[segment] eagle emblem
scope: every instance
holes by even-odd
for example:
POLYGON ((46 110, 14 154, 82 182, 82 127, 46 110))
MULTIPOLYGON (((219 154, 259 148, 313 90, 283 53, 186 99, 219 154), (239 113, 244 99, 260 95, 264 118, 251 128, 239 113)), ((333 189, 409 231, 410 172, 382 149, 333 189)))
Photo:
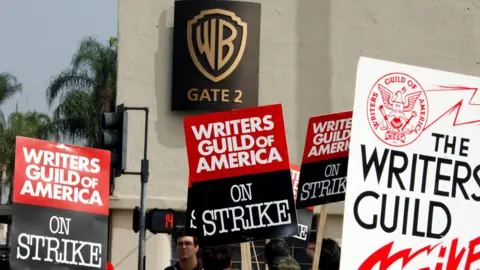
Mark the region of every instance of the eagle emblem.
POLYGON ((397 91, 394 93, 379 83, 378 88, 379 92, 380 92, 383 103, 384 104, 379 106, 380 112, 382 113, 384 120, 384 126, 381 128, 390 130, 391 129, 399 131, 402 130, 406 130, 407 133, 410 133, 410 129, 406 129, 406 127, 417 114, 413 109, 418 99, 422 93, 422 91, 417 91, 410 94, 406 94, 406 87, 402 87, 401 91, 397 91), (406 117, 405 113, 411 113, 410 117, 406 117), (390 111, 388 114, 385 112, 385 108, 390 111))
POLYGON ((426 123, 428 112, 428 106, 425 93, 423 89, 415 79, 403 73, 391 73, 378 80, 371 90, 369 95, 367 104, 368 108, 367 112, 370 125, 373 131, 377 137, 386 143, 392 146, 403 146, 409 144, 417 139, 423 131, 426 123))

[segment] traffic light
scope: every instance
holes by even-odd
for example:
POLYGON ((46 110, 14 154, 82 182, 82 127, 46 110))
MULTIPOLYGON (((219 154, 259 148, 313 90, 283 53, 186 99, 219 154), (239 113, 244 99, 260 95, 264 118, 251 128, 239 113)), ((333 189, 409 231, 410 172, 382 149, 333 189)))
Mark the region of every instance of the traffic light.
MULTIPOLYGON (((170 234, 175 231, 176 225, 176 218, 175 211, 171 209, 160 209, 154 208, 147 211, 146 215, 145 226, 151 233, 155 234, 160 233, 165 233, 170 234)), ((139 232, 140 210, 138 206, 133 209, 133 221, 132 228, 135 233, 139 232)))
POLYGON ((150 232, 154 234, 161 233, 165 233, 170 234, 174 231, 176 226, 175 213, 172 209, 160 209, 154 208, 149 211, 146 217, 146 227, 150 232))
POLYGON ((138 233, 139 231, 140 210, 140 207, 136 206, 133 211, 133 220, 132 228, 135 233, 138 233))
POLYGON ((115 177, 119 177, 126 168, 127 141, 128 125, 128 114, 124 109, 124 105, 118 105, 115 112, 106 112, 102 114, 101 125, 100 148, 111 151, 111 167, 115 177))

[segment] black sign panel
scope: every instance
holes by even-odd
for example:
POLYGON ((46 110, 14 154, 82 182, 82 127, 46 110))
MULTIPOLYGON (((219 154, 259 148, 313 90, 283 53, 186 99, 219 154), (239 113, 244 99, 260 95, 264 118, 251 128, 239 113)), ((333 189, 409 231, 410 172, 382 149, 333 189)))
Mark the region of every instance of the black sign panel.
POLYGON ((109 216, 105 215, 82 212, 16 203, 12 205, 13 212, 12 219, 12 235, 16 237, 11 246, 11 256, 16 259, 10 261, 12 269, 53 269, 52 265, 57 265, 55 269, 106 269, 107 245, 104 244, 108 237, 108 226, 104 226, 108 221, 109 216))
POLYGON ((297 212, 297 235, 295 235, 290 238, 286 239, 286 241, 292 244, 300 246, 307 246, 309 239, 309 238, 311 227, 313 216, 313 211, 310 209, 298 209, 297 212))
POLYGON ((185 229, 186 235, 193 236, 198 236, 196 217, 195 204, 194 193, 189 182, 188 194, 187 203, 187 207, 185 225, 185 229))
POLYGON ((292 197, 291 190, 273 188, 277 186, 291 185, 290 178, 290 170, 283 170, 274 172, 235 177, 201 182, 193 184, 193 189, 196 194, 211 194, 212 190, 232 190, 232 192, 215 192, 215 196, 202 196, 202 200, 196 200, 196 210, 203 215, 196 215, 197 235, 201 243, 206 246, 213 246, 279 237, 288 237, 297 233, 297 216, 293 199, 286 199, 292 197), (235 190, 239 190, 238 201, 231 200, 237 195, 235 190))
POLYGON ((234 1, 175 1, 175 8, 173 66, 172 97, 171 110, 196 110, 217 111, 253 107, 258 106, 260 32, 261 10, 261 5, 257 3, 234 1))

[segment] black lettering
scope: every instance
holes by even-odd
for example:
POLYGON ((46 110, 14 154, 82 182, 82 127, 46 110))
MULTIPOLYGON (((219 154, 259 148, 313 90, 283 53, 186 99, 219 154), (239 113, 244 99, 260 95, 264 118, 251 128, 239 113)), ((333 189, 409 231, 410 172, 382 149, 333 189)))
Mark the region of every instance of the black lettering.
POLYGON ((451 197, 455 198, 456 197, 457 187, 459 188, 462 194, 466 200, 470 200, 464 186, 469 180, 471 177, 471 169, 468 163, 461 161, 456 161, 454 165, 454 169, 452 181, 452 192, 451 197), (459 168, 461 167, 465 168, 467 174, 463 177, 459 177, 459 168))
POLYGON ((405 235, 407 234, 408 216, 409 204, 409 199, 407 196, 405 199, 405 204, 404 208, 403 219, 402 234, 405 235))
POLYGON ((413 192, 415 188, 416 172, 417 159, 418 155, 417 154, 413 154, 412 163, 411 173, 410 180, 410 186, 409 191, 413 192))
POLYGON ((470 140, 466 138, 461 138, 460 142, 460 146, 459 155, 464 157, 468 157, 468 153, 467 152, 469 149, 468 145, 466 145, 470 140))
MULTIPOLYGON (((400 201, 400 197, 399 196, 395 196, 394 210, 393 215, 393 221, 391 227, 388 227, 385 223, 387 215, 386 207, 387 201, 387 195, 383 193, 382 198, 381 215, 380 224, 380 225, 384 232, 391 233, 395 231, 397 227, 398 223, 398 217, 400 201)), ((393 214, 390 211, 389 214, 393 214)))
MULTIPOLYGON (((473 177, 476 183, 477 183, 477 187, 479 187, 480 189, 480 176, 479 178, 480 165, 479 165, 475 167, 473 173, 473 177)), ((473 200, 477 202, 480 201, 480 196, 479 196, 474 193, 472 193, 471 196, 473 200)))
POLYGON ((450 149, 450 154, 454 155, 455 153, 456 137, 454 136, 450 136, 453 137, 453 141, 451 142, 449 142, 450 135, 445 135, 445 142, 444 149, 444 153, 447 153, 448 149, 450 149))
POLYGON ((444 135, 436 133, 432 133, 432 137, 436 138, 435 139, 435 152, 438 152, 440 138, 444 138, 444 135))
POLYGON ((383 152, 383 154, 381 162, 379 163, 377 151, 377 148, 375 147, 370 158, 369 158, 367 163, 365 145, 362 144, 361 147, 362 159, 362 163, 364 178, 364 180, 366 180, 371 168, 373 164, 374 165, 378 183, 380 184, 381 177, 383 172, 388 155, 390 150, 386 148, 383 152))
POLYGON ((412 232, 412 236, 423 237, 425 237, 425 233, 419 230, 418 227, 419 224, 418 223, 420 215, 420 210, 419 212, 420 204, 420 199, 416 198, 418 199, 415 199, 414 207, 413 226, 412 232))
POLYGON ((421 185, 422 183, 421 189, 421 193, 425 193, 426 191, 426 186, 427 178, 428 174, 429 162, 435 162, 436 159, 433 157, 424 155, 420 155, 419 158, 420 160, 424 161, 424 163, 422 175, 422 180, 421 185))
POLYGON ((369 224, 365 222, 360 218, 359 209, 359 205, 362 200, 367 197, 372 197, 378 200, 379 196, 380 195, 373 191, 365 191, 358 196, 355 201, 354 206, 353 213, 354 211, 354 217, 357 223, 363 228, 367 230, 372 230, 376 228, 377 226, 377 221, 378 217, 375 213, 373 216, 373 221, 369 224))
POLYGON ((450 181, 450 177, 447 175, 443 175, 441 172, 442 165, 445 164, 451 165, 452 164, 452 160, 442 158, 438 158, 437 160, 435 176, 434 195, 449 197, 449 193, 444 191, 439 190, 440 186, 440 181, 450 181))
POLYGON ((449 210, 446 205, 440 202, 434 201, 430 201, 428 214, 427 235, 425 235, 429 238, 436 239, 440 239, 447 235, 450 229, 451 225, 451 215, 449 210), (435 233, 432 231, 433 229, 434 212, 434 208, 441 208, 445 214, 447 218, 447 223, 443 231, 439 233, 435 233))
POLYGON ((393 150, 391 150, 391 153, 389 165, 388 182, 387 186, 388 188, 392 188, 393 177, 394 175, 397 182, 402 190, 405 190, 405 187, 401 179, 400 174, 401 173, 405 171, 408 165, 408 157, 404 152, 393 150), (397 157, 401 157, 403 159, 402 164, 400 167, 396 167, 395 164, 396 159, 397 161, 397 157))

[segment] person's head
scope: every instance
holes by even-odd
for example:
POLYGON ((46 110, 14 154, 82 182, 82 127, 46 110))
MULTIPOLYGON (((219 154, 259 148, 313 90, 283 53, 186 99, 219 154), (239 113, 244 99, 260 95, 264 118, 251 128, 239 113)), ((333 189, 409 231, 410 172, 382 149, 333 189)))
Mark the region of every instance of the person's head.
POLYGON ((270 263, 269 264, 269 269, 272 270, 301 270, 301 268, 297 261, 295 259, 288 257, 277 257, 270 263))
POLYGON ((276 259, 274 258, 283 257, 290 257, 290 255, 288 247, 286 242, 282 239, 272 239, 266 244, 264 254, 265 261, 270 267, 270 264, 276 259))
POLYGON ((185 230, 184 232, 183 230, 176 233, 176 244, 178 255, 180 260, 186 260, 191 258, 196 257, 196 254, 199 248, 197 240, 197 238, 195 237, 185 235, 185 230))
POLYGON ((340 265, 340 261, 341 249, 337 242, 335 240, 328 238, 322 240, 322 247, 320 255, 320 260, 319 269, 322 270, 338 270, 340 265))
MULTIPOLYGON (((322 248, 320 254, 320 259, 319 270, 338 270, 340 265, 340 260, 341 248, 335 240, 328 238, 324 238, 322 241, 322 248)), ((314 255, 315 246, 315 242, 311 242, 308 246, 306 252, 312 259, 314 255)))
POLYGON ((223 245, 225 246, 207 247, 203 248, 202 253, 202 264, 204 270, 221 270, 226 269, 231 267, 232 260, 231 257, 232 253, 230 245, 223 245))

